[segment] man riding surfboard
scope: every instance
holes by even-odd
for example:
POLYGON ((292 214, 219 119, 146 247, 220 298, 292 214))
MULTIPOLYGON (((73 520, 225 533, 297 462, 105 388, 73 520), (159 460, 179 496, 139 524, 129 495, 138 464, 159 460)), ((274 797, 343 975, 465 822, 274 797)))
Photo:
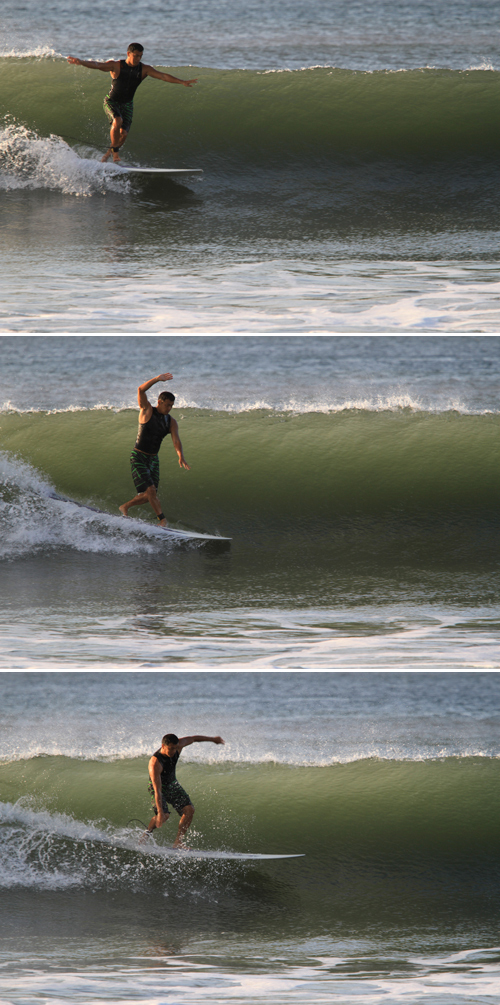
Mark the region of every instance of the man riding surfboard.
POLYGON ((176 765, 183 748, 194 743, 203 742, 212 742, 216 744, 225 744, 221 736, 192 735, 179 738, 172 732, 163 736, 161 747, 151 757, 149 763, 149 774, 150 778, 149 791, 152 797, 153 814, 144 837, 148 836, 153 830, 160 828, 170 815, 169 803, 173 806, 180 818, 178 832, 172 848, 183 847, 182 841, 194 817, 194 807, 189 796, 176 779, 176 765))
POLYGON ((125 142, 132 123, 133 107, 133 98, 137 88, 147 76, 167 82, 190 87, 198 80, 183 80, 155 69, 154 67, 141 62, 144 48, 140 43, 131 43, 128 48, 126 60, 109 60, 102 62, 81 59, 70 56, 66 58, 69 63, 110 73, 113 84, 103 103, 104 111, 111 123, 110 134, 110 147, 101 159, 104 163, 112 153, 114 162, 120 161, 119 150, 125 142))
POLYGON ((130 458, 132 476, 137 492, 131 500, 119 506, 120 513, 127 518, 129 508, 139 505, 150 504, 154 511, 161 526, 166 527, 167 523, 157 492, 159 481, 159 467, 158 452, 163 439, 170 434, 177 454, 180 468, 191 470, 184 457, 178 429, 178 423, 170 414, 176 397, 170 392, 163 392, 158 396, 157 405, 152 407, 147 397, 147 390, 155 384, 173 379, 172 374, 165 373, 147 381, 138 387, 139 421, 139 429, 137 439, 130 458))

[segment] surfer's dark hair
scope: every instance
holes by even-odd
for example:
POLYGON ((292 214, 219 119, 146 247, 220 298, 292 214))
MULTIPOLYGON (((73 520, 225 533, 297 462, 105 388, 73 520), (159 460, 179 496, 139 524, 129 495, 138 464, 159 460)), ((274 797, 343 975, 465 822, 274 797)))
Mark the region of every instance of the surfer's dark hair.
POLYGON ((172 734, 166 734, 162 739, 162 745, 178 744, 179 738, 175 734, 171 733, 172 734))
POLYGON ((158 400, 160 401, 164 401, 168 400, 174 402, 175 400, 175 395, 170 392, 164 391, 165 392, 161 392, 158 396, 158 400))
POLYGON ((129 45, 127 49, 127 52, 143 52, 144 48, 142 44, 134 42, 129 45))

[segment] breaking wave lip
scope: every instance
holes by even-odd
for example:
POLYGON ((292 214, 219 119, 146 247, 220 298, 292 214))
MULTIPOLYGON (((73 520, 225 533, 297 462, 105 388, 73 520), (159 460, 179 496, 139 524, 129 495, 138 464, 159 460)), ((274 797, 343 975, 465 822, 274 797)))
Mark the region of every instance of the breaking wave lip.
MULTIPOLYGON (((465 742, 459 751, 442 746, 438 749, 424 749, 415 744, 403 745, 376 743, 355 749, 355 743, 350 744, 351 749, 343 752, 327 754, 313 751, 303 752, 290 751, 279 753, 275 751, 256 754, 253 747, 243 748, 227 739, 225 755, 183 751, 183 764, 226 770, 243 766, 262 767, 275 766, 280 768, 322 770, 341 768, 349 765, 394 764, 408 765, 427 763, 450 763, 460 761, 478 760, 494 762, 500 760, 500 749, 495 750, 488 744, 465 742)), ((30 744, 28 739, 20 746, 0 750, 0 764, 4 765, 55 758, 65 758, 75 761, 106 765, 145 759, 146 765, 156 741, 151 738, 131 744, 124 748, 122 741, 95 741, 86 748, 82 743, 78 748, 61 739, 52 744, 45 742, 30 744)), ((189 670, 185 673, 200 673, 197 669, 189 670)), ((220 669, 206 672, 221 673, 220 669)), ((282 672, 289 674, 294 670, 282 672)))
POLYGON ((81 405, 69 405, 57 408, 31 406, 27 408, 13 404, 10 400, 5 402, 0 407, 0 414, 36 414, 53 415, 63 413, 85 413, 95 411, 112 411, 116 413, 122 411, 137 410, 137 404, 131 400, 130 403, 121 402, 120 404, 113 404, 109 402, 97 403, 91 406, 81 405))
MULTIPOLYGON (((31 48, 13 47, 9 49, 0 50, 0 59, 29 59, 33 61, 54 60, 67 62, 67 54, 63 54, 49 45, 39 45, 31 48)), ((87 54, 79 58, 89 60, 105 60, 111 58, 120 58, 119 54, 112 57, 108 53, 104 55, 100 54, 87 54)))
MULTIPOLYGON (((434 415, 439 415, 452 412, 467 416, 495 415, 500 414, 500 409, 475 407, 455 398, 451 398, 431 404, 405 392, 385 395, 367 396, 356 398, 346 398, 338 402, 323 400, 298 401, 292 398, 272 402, 270 398, 226 402, 197 400, 178 394, 176 400, 176 409, 206 410, 238 414, 263 411, 294 416, 313 413, 334 414, 350 411, 365 412, 407 412, 434 415)), ((7 400, 0 407, 0 414, 38 414, 83 413, 95 411, 137 411, 137 404, 132 397, 128 403, 123 400, 115 402, 99 402, 92 405, 68 405, 57 408, 38 406, 23 407, 7 400)))
POLYGON ((488 71, 497 72, 497 67, 494 66, 490 60, 485 60, 478 64, 472 64, 466 67, 466 70, 471 71, 488 71))
POLYGON ((41 45, 31 48, 14 48, 0 50, 0 59, 22 59, 26 58, 37 59, 62 58, 61 54, 48 45, 41 45))

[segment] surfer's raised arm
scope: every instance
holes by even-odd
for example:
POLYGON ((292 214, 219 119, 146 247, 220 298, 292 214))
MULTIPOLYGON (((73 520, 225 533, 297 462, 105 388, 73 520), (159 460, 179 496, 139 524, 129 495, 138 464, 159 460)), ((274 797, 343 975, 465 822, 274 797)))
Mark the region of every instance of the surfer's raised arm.
MULTIPOLYGON (((164 382, 173 379, 173 375, 169 373, 165 373, 147 381, 138 387, 138 402, 141 412, 146 411, 152 412, 152 407, 147 397, 146 392, 155 384, 159 382, 164 382)), ((146 418, 140 416, 139 421, 142 422, 148 421, 150 415, 146 418)))
POLYGON ((182 84, 183 86, 190 87, 197 82, 197 79, 184 80, 173 76, 165 72, 159 71, 152 66, 144 64, 145 75, 156 79, 175 84, 182 84))

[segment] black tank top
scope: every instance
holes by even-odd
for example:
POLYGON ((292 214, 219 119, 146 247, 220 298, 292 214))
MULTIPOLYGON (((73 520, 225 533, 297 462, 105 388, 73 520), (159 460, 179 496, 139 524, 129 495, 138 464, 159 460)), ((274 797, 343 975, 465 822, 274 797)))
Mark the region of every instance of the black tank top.
POLYGON ((154 756, 159 760, 162 765, 161 782, 163 788, 176 780, 176 765, 180 755, 178 751, 172 757, 162 754, 161 749, 154 753, 154 756))
POLYGON ((153 413, 149 421, 145 423, 139 423, 139 430, 137 439, 134 448, 149 454, 157 454, 160 448, 163 438, 171 433, 171 416, 159 414, 157 407, 153 407, 153 413))
POLYGON ((143 67, 142 62, 136 66, 132 66, 122 59, 120 61, 120 74, 113 82, 111 90, 108 96, 111 100, 124 104, 132 101, 137 87, 141 84, 143 67))

